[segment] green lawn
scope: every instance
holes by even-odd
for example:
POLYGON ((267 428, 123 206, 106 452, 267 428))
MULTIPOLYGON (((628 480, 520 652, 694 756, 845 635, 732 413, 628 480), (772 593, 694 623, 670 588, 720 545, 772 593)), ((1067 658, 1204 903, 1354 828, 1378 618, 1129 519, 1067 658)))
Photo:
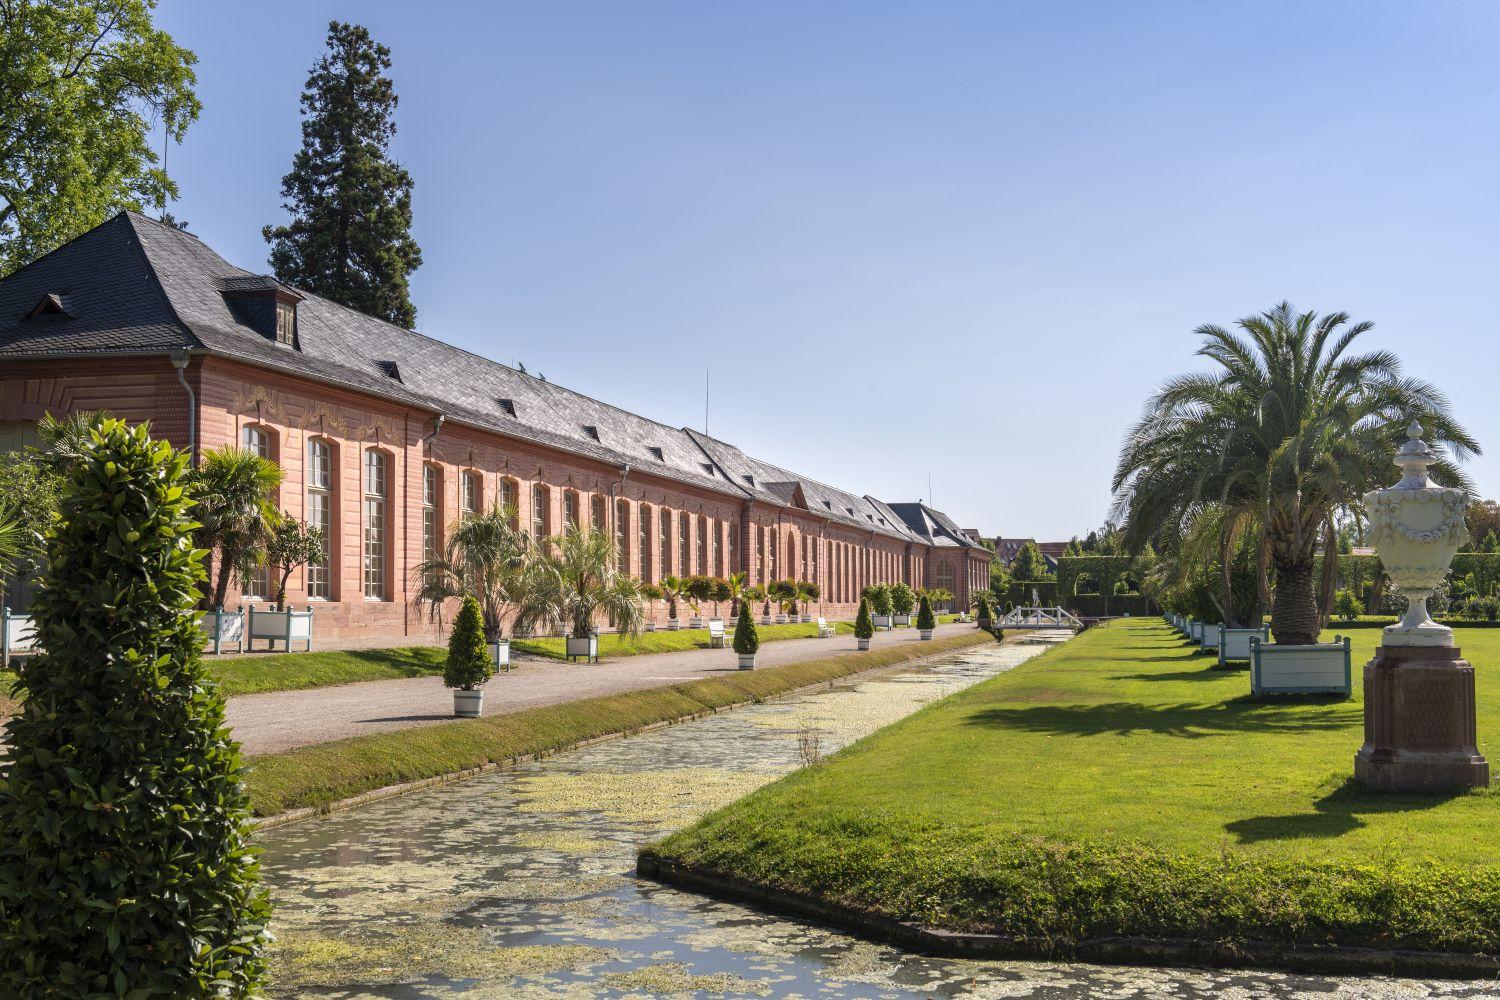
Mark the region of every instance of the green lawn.
MULTIPOLYGON (((1348 781, 1362 737, 1361 691, 1351 700, 1250 701, 1248 668, 1222 670, 1157 619, 1133 619, 1095 629, 1015 670, 933 705, 828 760, 768 787, 659 845, 658 852, 671 859, 915 921, 1059 941, 1135 933, 1323 943, 1335 942, 1494 952, 1500 944, 1500 798, 1490 790, 1443 796, 1385 796, 1367 793, 1348 781)), ((1500 765, 1500 631, 1458 629, 1458 643, 1477 668, 1480 750, 1500 765)), ((1355 677, 1381 636, 1376 629, 1354 629, 1355 677)))
POLYGON ((319 651, 225 657, 204 656, 203 661, 225 697, 245 694, 284 690, 307 689, 355 682, 441 674, 447 651, 441 647, 407 647, 401 648, 337 651, 319 651))
MULTIPOLYGON (((600 636, 599 653, 602 660, 640 654, 683 651, 710 648, 708 629, 660 630, 643 633, 635 641, 615 633, 600 636)), ((531 639, 512 639, 512 651, 559 659, 564 659, 564 639, 559 636, 531 639)), ((790 639, 817 637, 817 624, 756 625, 761 643, 790 639)), ((838 634, 851 634, 854 628, 849 622, 833 622, 838 634)), ((726 622, 727 634, 732 638, 733 622, 726 622)))

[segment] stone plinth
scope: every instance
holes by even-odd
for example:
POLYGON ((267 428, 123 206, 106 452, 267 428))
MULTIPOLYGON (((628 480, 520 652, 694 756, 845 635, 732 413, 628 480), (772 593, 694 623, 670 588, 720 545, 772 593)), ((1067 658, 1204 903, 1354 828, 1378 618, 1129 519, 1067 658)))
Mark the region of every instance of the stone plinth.
POLYGON ((1393 792, 1416 792, 1489 786, 1489 765, 1476 748, 1474 669, 1455 646, 1382 645, 1364 669, 1365 743, 1355 757, 1355 779, 1371 788, 1393 792))

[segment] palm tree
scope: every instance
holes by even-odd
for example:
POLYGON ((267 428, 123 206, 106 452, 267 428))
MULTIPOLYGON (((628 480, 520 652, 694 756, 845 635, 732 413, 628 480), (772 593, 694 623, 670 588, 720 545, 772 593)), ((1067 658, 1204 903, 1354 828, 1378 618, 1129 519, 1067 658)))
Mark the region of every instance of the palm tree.
POLYGON ((621 634, 638 637, 646 618, 641 584, 617 569, 615 544, 606 533, 571 527, 563 535, 545 538, 542 550, 527 569, 526 593, 517 611, 517 626, 553 628, 566 623, 575 639, 592 635, 596 619, 603 614, 621 634))
POLYGON ((435 613, 445 600, 471 594, 479 600, 488 643, 498 642, 502 637, 506 613, 521 604, 526 597, 527 569, 533 555, 533 544, 530 534, 513 526, 516 510, 496 505, 487 511, 465 516, 451 532, 440 555, 419 564, 412 570, 417 602, 427 602, 435 613))
MULTIPOLYGON (((1275 572, 1271 627, 1278 643, 1314 643, 1321 621, 1313 576, 1316 550, 1335 551, 1335 516, 1342 510, 1358 510, 1361 495, 1389 479, 1393 453, 1409 420, 1417 419, 1460 460, 1480 451, 1476 442, 1451 416, 1446 398, 1431 383, 1402 376, 1398 358, 1387 350, 1349 356, 1349 348, 1372 324, 1349 324, 1348 314, 1297 313, 1283 302, 1267 312, 1238 321, 1239 334, 1211 324, 1197 329, 1204 342, 1198 353, 1216 366, 1211 372, 1183 375, 1168 381, 1151 400, 1122 447, 1113 484, 1127 548, 1138 553, 1150 540, 1193 535, 1201 518, 1217 519, 1220 561, 1225 575, 1235 546, 1246 531, 1254 536, 1263 594, 1275 572)), ((1470 488, 1466 478, 1449 462, 1433 468, 1439 482, 1470 488)), ((1322 587, 1331 599, 1332 565, 1322 587)))
POLYGON ((5 596, 5 586, 18 564, 24 551, 23 542, 23 524, 21 518, 4 500, 0 500, 0 604, 5 596))
POLYGON ((201 524, 196 539, 197 546, 219 554, 218 574, 211 605, 222 608, 233 573, 245 578, 260 564, 280 517, 275 495, 282 478, 282 472, 275 464, 251 451, 228 447, 205 452, 201 466, 193 474, 197 518, 201 524))
POLYGON ((71 412, 58 419, 49 412, 42 415, 38 422, 36 430, 41 443, 40 454, 43 461, 55 470, 64 470, 84 454, 94 428, 102 421, 109 418, 109 412, 102 410, 71 412))
POLYGON ((748 574, 743 571, 733 573, 724 579, 728 588, 731 605, 730 618, 737 618, 739 605, 744 598, 747 587, 748 574))
POLYGON ((659 587, 668 604, 668 617, 670 621, 676 622, 678 618, 677 602, 683 596, 687 583, 686 579, 670 574, 662 576, 659 587))

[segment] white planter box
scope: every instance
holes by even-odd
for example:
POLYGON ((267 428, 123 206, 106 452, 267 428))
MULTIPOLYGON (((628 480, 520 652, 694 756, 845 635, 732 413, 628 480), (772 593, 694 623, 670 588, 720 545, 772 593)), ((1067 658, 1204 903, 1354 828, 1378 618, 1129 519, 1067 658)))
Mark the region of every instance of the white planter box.
POLYGON ((1186 635, 1189 640, 1196 644, 1202 641, 1204 623, 1200 621, 1190 621, 1186 635))
POLYGON ((1219 631, 1222 627, 1222 623, 1201 623, 1201 635, 1199 641, 1200 650, 1207 652, 1218 650, 1219 631))
POLYGON ((888 630, 893 627, 893 616, 883 615, 872 615, 872 623, 875 628, 888 630))
POLYGON ((812 616, 809 614, 801 614, 800 619, 801 623, 812 623, 812 616))
POLYGON ((787 615, 783 613, 778 613, 775 617, 775 624, 787 624, 788 620, 787 615))
POLYGON ((569 636, 565 640, 565 654, 571 661, 581 657, 594 662, 598 661, 598 636, 576 637, 569 636))
POLYGON ((482 714, 483 698, 483 689, 468 691, 460 689, 454 689, 454 712, 456 716, 467 718, 476 718, 482 714))
POLYGON ((745 670, 753 669, 756 664, 756 654, 737 654, 738 660, 738 669, 745 670))
POLYGON ((871 639, 865 638, 857 638, 857 646, 859 651, 866 651, 870 649, 871 639))
POLYGON ((912 614, 894 614, 892 617, 894 626, 910 626, 912 623, 912 614))
POLYGON ((1335 637, 1335 643, 1297 646, 1261 643, 1256 639, 1251 640, 1251 684, 1253 696, 1284 694, 1342 694, 1347 697, 1352 693, 1352 669, 1349 637, 1335 637))
POLYGON ((509 671, 511 664, 511 653, 509 640, 501 640, 488 644, 493 665, 496 671, 504 670, 509 671))
POLYGON ((226 646, 233 646, 237 652, 243 652, 245 639, 245 616, 244 611, 227 612, 220 610, 203 613, 199 619, 199 626, 214 654, 220 654, 226 646))
POLYGON ((688 627, 692 629, 702 629, 704 626, 704 620, 699 616, 695 615, 690 619, 688 627))
POLYGON ((294 642, 305 643, 304 649, 309 652, 312 647, 312 633, 314 613, 310 605, 306 611, 284 610, 256 610, 252 604, 246 611, 248 621, 246 636, 250 649, 257 638, 268 641, 268 649, 274 649, 277 641, 284 642, 286 650, 290 651, 294 642))
POLYGON ((1221 626, 1219 632, 1218 652, 1220 666, 1224 665, 1229 661, 1247 661, 1251 659, 1251 639, 1258 639, 1262 645, 1270 643, 1269 628, 1265 626, 1257 629, 1243 628, 1229 628, 1221 626))
POLYGON ((669 618, 666 624, 666 630, 673 631, 679 630, 680 627, 678 619, 674 618, 669 618))
POLYGON ((760 620, 760 624, 764 625, 768 625, 772 624, 771 616, 767 615, 762 615, 760 620))
POLYGON ((12 654, 35 652, 37 648, 35 622, 31 615, 14 615, 7 606, 0 610, 0 660, 7 664, 12 654))
POLYGON ((919 634, 920 640, 924 641, 931 640, 933 636, 933 630, 929 629, 920 629, 919 634))

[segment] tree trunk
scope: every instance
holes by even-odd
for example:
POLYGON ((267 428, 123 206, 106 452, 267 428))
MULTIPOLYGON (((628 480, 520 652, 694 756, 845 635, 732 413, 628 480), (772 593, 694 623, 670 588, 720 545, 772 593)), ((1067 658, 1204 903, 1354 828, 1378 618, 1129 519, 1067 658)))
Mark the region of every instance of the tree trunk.
POLYGON ((1276 564, 1276 583, 1271 618, 1271 627, 1275 643, 1287 645, 1310 645, 1316 642, 1318 634, 1318 610, 1314 585, 1314 568, 1312 560, 1302 562, 1276 564))
POLYGON ((222 609, 224 605, 237 554, 228 550, 224 550, 221 555, 218 577, 214 593, 213 608, 222 609))

